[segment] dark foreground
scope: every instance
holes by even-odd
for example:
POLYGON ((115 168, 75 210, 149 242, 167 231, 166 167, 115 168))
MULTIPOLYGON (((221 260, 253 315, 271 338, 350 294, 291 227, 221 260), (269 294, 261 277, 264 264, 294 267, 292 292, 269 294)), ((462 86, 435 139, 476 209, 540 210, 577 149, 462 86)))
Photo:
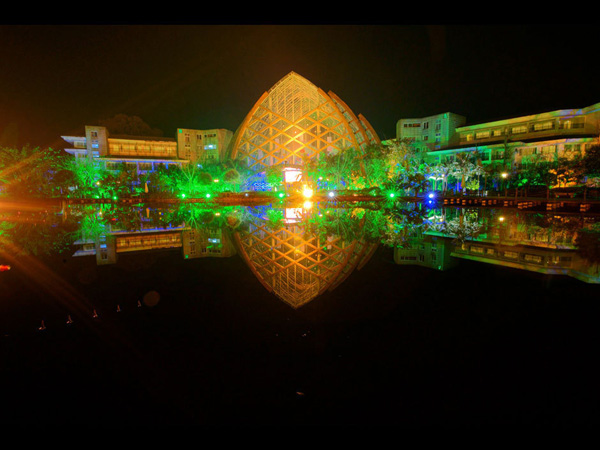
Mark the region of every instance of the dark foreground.
POLYGON ((369 263, 332 292, 295 311, 266 292, 238 256, 226 259, 183 260, 179 252, 121 256, 118 265, 97 267, 93 258, 54 257, 29 275, 15 269, 0 274, 2 289, 0 308, 2 410, 1 424, 33 426, 76 425, 94 428, 144 426, 265 424, 269 425, 342 424, 444 427, 470 427, 501 425, 596 427, 600 425, 597 348, 600 287, 561 277, 551 277, 463 261, 459 267, 446 272, 393 265, 391 250, 380 249, 369 263), (153 290, 161 296, 153 307, 143 296, 153 290), (38 331, 42 319, 47 330, 38 331), (91 318, 95 308, 100 318, 91 318), (69 314, 74 323, 65 324, 69 314))

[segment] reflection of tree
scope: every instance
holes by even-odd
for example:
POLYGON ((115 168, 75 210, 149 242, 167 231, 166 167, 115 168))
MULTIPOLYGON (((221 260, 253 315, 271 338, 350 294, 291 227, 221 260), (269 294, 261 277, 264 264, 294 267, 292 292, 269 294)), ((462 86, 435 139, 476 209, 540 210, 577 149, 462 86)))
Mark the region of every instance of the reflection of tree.
POLYGON ((347 209, 335 208, 327 208, 315 213, 311 214, 306 217, 305 229, 308 233, 317 237, 322 241, 327 239, 327 237, 336 236, 347 242, 360 238, 361 230, 360 224, 361 214, 357 215, 353 213, 352 208, 347 209))
POLYGON ((101 236, 106 234, 107 230, 106 224, 107 220, 99 211, 93 210, 88 210, 86 214, 81 217, 76 235, 78 239, 87 240, 89 239, 95 241, 101 236))
POLYGON ((454 237, 455 242, 462 244, 467 240, 471 240, 476 238, 484 231, 484 227, 475 211, 460 209, 459 216, 445 222, 443 229, 444 234, 454 237))
POLYGON ((575 242, 579 255, 590 263, 596 265, 596 271, 600 262, 600 223, 594 223, 591 227, 579 230, 575 242))
POLYGON ((77 227, 76 223, 70 221, 62 222, 56 214, 46 211, 34 213, 7 213, 0 215, 0 255, 7 254, 11 256, 28 255, 38 256, 47 254, 60 253, 66 249, 72 243, 71 234, 77 227))

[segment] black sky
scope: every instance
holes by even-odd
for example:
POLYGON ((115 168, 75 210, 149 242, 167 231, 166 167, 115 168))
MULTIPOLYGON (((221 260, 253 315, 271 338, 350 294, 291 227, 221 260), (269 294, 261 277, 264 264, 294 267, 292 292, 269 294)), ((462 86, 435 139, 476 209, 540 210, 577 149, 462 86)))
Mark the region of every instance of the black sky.
POLYGON ((29 25, 0 25, 0 145, 16 139, 20 145, 60 147, 64 144, 59 136, 83 131, 83 126, 121 113, 138 116, 168 136, 174 136, 176 128, 225 128, 235 130, 261 95, 292 70, 322 89, 336 93, 356 114, 363 113, 382 139, 395 137, 395 124, 400 118, 421 117, 449 111, 461 114, 471 123, 559 109, 580 108, 600 102, 600 72, 597 25, 395 25, 391 24, 351 25, 206 25, 109 25, 29 25))

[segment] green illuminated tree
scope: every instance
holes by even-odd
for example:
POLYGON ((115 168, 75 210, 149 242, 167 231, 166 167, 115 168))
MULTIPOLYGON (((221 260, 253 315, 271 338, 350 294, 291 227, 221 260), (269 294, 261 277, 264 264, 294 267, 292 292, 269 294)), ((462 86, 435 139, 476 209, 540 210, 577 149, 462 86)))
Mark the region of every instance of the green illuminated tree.
POLYGON ((63 162, 62 168, 70 172, 72 181, 74 182, 74 195, 82 197, 94 196, 99 194, 99 188, 102 184, 102 180, 106 177, 107 173, 100 163, 86 158, 81 158, 77 159, 70 159, 63 162))
POLYGON ((63 152, 49 148, 44 148, 25 146, 21 148, 4 147, 0 148, 0 195, 23 198, 32 197, 50 197, 59 195, 65 181, 65 174, 62 170, 61 163, 64 158, 63 152))

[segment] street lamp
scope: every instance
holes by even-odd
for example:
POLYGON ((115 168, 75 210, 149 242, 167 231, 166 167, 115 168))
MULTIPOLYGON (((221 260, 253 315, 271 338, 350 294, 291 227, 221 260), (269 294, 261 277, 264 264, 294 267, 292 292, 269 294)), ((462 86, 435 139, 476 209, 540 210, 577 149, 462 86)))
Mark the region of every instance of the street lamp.
POLYGON ((508 174, 507 172, 503 172, 502 171, 501 176, 503 180, 503 184, 505 189, 505 198, 507 195, 507 191, 506 180, 508 176, 508 174))

